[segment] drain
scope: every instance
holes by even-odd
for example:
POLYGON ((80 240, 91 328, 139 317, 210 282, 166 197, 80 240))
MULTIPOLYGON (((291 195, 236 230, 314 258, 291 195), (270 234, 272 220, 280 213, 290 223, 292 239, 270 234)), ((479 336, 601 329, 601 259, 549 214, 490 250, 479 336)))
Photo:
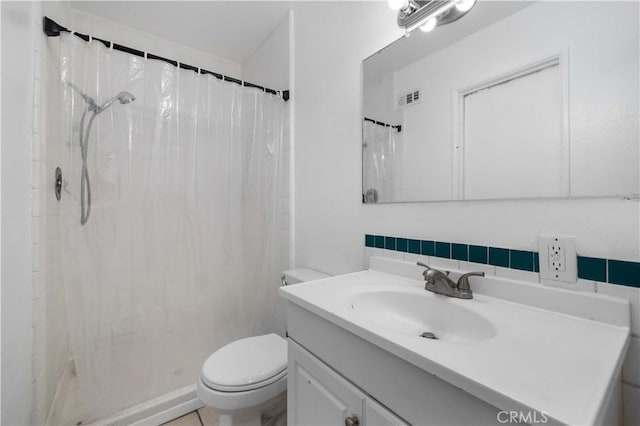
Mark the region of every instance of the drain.
POLYGON ((438 339, 436 335, 434 333, 430 332, 424 332, 419 336, 421 337, 430 339, 435 340, 437 340, 438 339))

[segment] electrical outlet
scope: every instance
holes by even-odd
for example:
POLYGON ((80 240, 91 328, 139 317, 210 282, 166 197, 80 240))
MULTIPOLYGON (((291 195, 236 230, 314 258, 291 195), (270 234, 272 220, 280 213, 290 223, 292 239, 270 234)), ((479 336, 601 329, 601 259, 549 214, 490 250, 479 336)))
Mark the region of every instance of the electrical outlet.
POLYGON ((566 235, 539 235, 539 256, 540 276, 541 280, 546 280, 567 282, 574 283, 577 281, 577 261, 575 237, 566 235))
POLYGON ((548 246, 549 269, 556 272, 566 272, 566 258, 564 246, 558 243, 553 243, 548 246))

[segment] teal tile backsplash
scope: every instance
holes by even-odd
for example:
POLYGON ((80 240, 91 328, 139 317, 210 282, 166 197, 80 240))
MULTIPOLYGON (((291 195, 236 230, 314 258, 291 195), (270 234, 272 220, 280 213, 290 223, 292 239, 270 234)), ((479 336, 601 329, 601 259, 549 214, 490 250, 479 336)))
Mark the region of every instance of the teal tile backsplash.
POLYGON ((639 281, 640 279, 640 263, 615 260, 608 260, 607 264, 608 268, 608 282, 610 283, 631 286, 640 287, 639 281))
POLYGON ((438 257, 450 259, 451 257, 451 243, 436 241, 435 244, 435 256, 438 257))
POLYGON ((488 247, 484 246, 470 245, 468 246, 469 260, 471 262, 485 264, 487 264, 488 260, 488 247))
MULTIPOLYGON (((539 256, 537 252, 518 250, 506 248, 492 247, 440 241, 413 239, 365 234, 365 246, 418 254, 491 265, 532 272, 539 272, 539 256)), ((640 263, 611 259, 577 256, 578 278, 640 288, 640 263)))
POLYGON ((411 253, 416 254, 420 254, 421 252, 421 245, 420 240, 414 240, 410 239, 409 241, 408 239, 408 252, 411 253))
POLYGON ((468 261, 469 256, 468 253, 468 245, 464 244, 454 243, 452 245, 452 249, 451 254, 453 259, 457 260, 468 261))
POLYGON ((578 256, 577 261, 578 269, 581 273, 581 278, 590 279, 596 281, 606 282, 607 274, 606 267, 607 263, 606 259, 587 257, 578 256))
POLYGON ((509 249, 501 248, 489 247, 489 259, 488 264, 496 266, 504 267, 509 268, 510 266, 509 249))
POLYGON ((386 236, 384 237, 385 245, 384 243, 384 248, 388 250, 396 250, 396 238, 394 237, 390 237, 386 236))
POLYGON ((428 241, 423 240, 422 242, 421 240, 421 253, 422 255, 433 256, 435 255, 435 243, 434 241, 426 240, 428 241))
POLYGON ((534 270, 534 259, 533 252, 529 251, 514 250, 510 250, 510 268, 515 269, 533 272, 534 270))

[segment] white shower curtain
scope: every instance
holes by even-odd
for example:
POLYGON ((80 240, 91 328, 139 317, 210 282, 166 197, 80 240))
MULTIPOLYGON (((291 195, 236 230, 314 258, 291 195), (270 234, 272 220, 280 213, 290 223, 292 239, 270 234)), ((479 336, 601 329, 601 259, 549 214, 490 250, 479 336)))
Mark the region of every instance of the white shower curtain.
POLYGON ((381 203, 399 201, 401 188, 401 147, 401 134, 396 128, 383 126, 367 120, 363 122, 363 195, 366 203, 377 202, 381 203), (373 190, 377 196, 377 201, 373 201, 373 190))
POLYGON ((89 44, 72 35, 62 34, 59 42, 60 64, 60 97, 51 96, 51 106, 65 109, 65 123, 58 127, 66 154, 63 169, 66 182, 60 209, 60 228, 65 246, 63 256, 71 343, 88 422, 196 382, 203 360, 216 349, 235 339, 273 331, 277 304, 277 285, 282 259, 280 251, 278 208, 286 108, 282 98, 164 63, 111 50, 96 40, 89 44), (117 102, 96 118, 88 143, 92 199, 91 215, 86 225, 80 226, 80 185, 81 163, 78 125, 86 104, 76 91, 62 82, 71 82, 100 104, 122 91, 131 92, 137 100, 124 106, 117 102))

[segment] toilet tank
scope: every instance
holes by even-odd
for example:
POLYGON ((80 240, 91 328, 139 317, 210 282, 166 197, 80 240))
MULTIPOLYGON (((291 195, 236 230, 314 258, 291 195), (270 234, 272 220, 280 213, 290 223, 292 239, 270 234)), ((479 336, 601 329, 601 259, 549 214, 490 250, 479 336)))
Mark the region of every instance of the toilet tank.
POLYGON ((282 285, 290 285, 310 281, 326 278, 328 278, 330 275, 312 269, 306 268, 301 268, 297 269, 288 270, 283 272, 282 281, 282 285))
MULTIPOLYGON (((330 277, 331 276, 322 272, 307 268, 297 268, 299 269, 285 270, 281 278, 281 286, 298 284, 299 283, 321 279, 330 277)), ((276 315, 276 332, 282 336, 286 336, 286 302, 284 298, 279 297, 279 303, 276 315)))

